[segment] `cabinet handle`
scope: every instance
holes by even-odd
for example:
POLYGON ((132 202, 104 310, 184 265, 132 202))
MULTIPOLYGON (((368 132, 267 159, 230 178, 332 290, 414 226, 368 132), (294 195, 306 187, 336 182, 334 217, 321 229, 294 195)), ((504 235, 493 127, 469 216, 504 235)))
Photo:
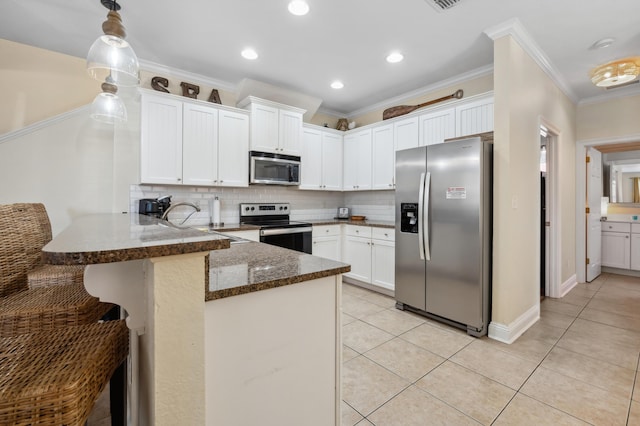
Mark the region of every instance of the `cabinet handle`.
POLYGON ((218 181, 221 183, 222 183, 225 181, 223 180, 218 181))
POLYGON ((384 237, 388 237, 388 234, 387 233, 383 234, 386 236, 384 237))
POLYGON ((177 178, 177 181, 180 182, 183 180, 181 178, 177 178))

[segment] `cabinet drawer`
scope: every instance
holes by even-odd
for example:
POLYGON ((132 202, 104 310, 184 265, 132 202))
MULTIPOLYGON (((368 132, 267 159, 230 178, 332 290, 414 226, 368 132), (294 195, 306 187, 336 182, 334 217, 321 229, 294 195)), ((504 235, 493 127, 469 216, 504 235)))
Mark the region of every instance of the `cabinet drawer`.
POLYGON ((346 229, 345 232, 347 236, 355 236, 367 238, 371 238, 371 227, 367 226, 350 225, 346 225, 346 229))
POLYGON ((339 236, 341 232, 340 231, 340 225, 317 225, 319 226, 313 225, 312 237, 333 236, 339 236))
POLYGON ((383 240, 388 241, 395 241, 395 229, 391 228, 385 228, 373 227, 371 228, 372 232, 372 238, 375 239, 383 240))
POLYGON ((631 224, 629 223, 617 222, 603 222, 602 227, 602 231, 615 232, 627 232, 627 233, 631 231, 631 224))
MULTIPOLYGON (((632 223, 631 226, 631 232, 636 234, 640 233, 640 223, 632 223)), ((603 228, 604 230, 604 227, 603 228)))

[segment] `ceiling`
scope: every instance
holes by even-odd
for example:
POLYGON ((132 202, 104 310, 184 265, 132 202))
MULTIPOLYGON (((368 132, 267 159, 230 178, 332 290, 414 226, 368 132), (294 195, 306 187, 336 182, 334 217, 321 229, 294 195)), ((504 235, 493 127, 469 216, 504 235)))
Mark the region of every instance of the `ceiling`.
MULTIPOLYGON (((483 31, 513 18, 518 19, 546 56, 574 102, 590 100, 606 94, 640 93, 640 84, 608 91, 591 85, 588 74, 591 68, 606 61, 640 54, 640 0, 619 0, 610 3, 594 0, 462 0, 451 9, 439 12, 424 0, 308 0, 310 13, 301 17, 288 14, 288 0, 237 0, 217 1, 119 0, 127 37, 140 59, 197 74, 236 86, 245 77, 322 99, 322 110, 348 116, 371 105, 427 87, 449 78, 491 66, 493 59, 493 42, 483 31), (240 56, 240 51, 250 45, 260 54, 258 59, 250 62, 240 56), (615 38, 617 42, 605 49, 589 49, 593 43, 605 37, 615 38), (388 64, 384 58, 393 50, 401 51, 406 59, 398 64, 388 64), (342 80, 345 88, 337 90, 328 87, 333 80, 342 80)), ((0 38, 6 39, 84 58, 90 46, 101 32, 100 27, 108 12, 97 0, 4 0, 0 20, 0 38)))

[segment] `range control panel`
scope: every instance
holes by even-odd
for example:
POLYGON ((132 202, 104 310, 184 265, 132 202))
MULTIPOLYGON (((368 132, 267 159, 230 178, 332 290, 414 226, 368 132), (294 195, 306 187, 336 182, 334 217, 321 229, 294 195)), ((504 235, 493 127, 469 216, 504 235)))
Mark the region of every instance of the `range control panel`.
POLYGON ((269 203, 265 204, 261 203, 240 203, 240 216, 259 216, 278 215, 289 214, 290 210, 290 203, 269 203))

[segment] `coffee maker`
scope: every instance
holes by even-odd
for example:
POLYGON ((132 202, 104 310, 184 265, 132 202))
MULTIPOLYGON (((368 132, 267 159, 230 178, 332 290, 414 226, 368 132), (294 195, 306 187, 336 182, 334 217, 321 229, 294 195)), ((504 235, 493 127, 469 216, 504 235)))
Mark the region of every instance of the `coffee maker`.
POLYGON ((138 212, 141 214, 161 218, 165 211, 170 207, 171 203, 171 196, 169 195, 154 199, 149 198, 147 199, 139 199, 139 208, 138 212))

